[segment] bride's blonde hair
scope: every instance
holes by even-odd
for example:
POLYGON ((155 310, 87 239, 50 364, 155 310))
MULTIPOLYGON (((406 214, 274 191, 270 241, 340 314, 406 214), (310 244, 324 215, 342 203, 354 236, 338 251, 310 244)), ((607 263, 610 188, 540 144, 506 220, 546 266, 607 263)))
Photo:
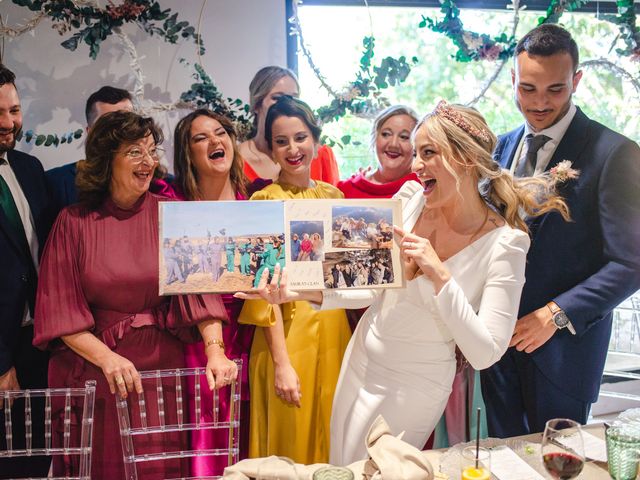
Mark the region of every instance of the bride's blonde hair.
POLYGON ((482 115, 476 109, 441 101, 436 108, 419 122, 414 131, 414 136, 421 129, 425 129, 428 136, 439 148, 444 160, 443 165, 454 177, 459 187, 460 179, 454 168, 455 164, 468 173, 477 176, 479 192, 486 202, 502 215, 510 226, 528 232, 528 228, 523 216, 538 216, 556 210, 566 221, 570 220, 569 210, 564 200, 557 193, 554 179, 546 175, 534 177, 514 178, 510 171, 504 169, 493 159, 492 154, 498 140, 491 131, 482 115))

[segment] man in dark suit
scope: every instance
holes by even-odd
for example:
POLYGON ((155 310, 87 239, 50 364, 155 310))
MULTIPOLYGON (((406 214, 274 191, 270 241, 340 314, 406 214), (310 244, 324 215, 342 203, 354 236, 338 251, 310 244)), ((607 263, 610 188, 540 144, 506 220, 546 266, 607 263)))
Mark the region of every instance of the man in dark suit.
MULTIPOLYGON (((47 384, 47 354, 31 346, 33 335, 33 316, 35 301, 39 252, 44 246, 51 222, 44 172, 41 163, 33 156, 14 150, 16 138, 22 128, 22 115, 19 97, 14 83, 15 75, 0 63, 0 397, 4 390, 45 388, 47 384)), ((0 463, 0 478, 29 475, 46 476, 49 464, 49 458, 37 457, 20 459, 3 459, 0 463)), ((14 449, 24 445, 24 434, 19 431, 24 428, 24 408, 14 408, 14 449)), ((42 409, 37 409, 34 401, 34 416, 33 421, 34 447, 43 445, 42 409)), ((4 448, 5 426, 4 411, 0 409, 0 448, 4 448)))
POLYGON ((494 156, 499 163, 519 176, 547 172, 558 175, 559 163, 567 159, 580 177, 559 183, 559 190, 569 206, 572 221, 564 222, 558 213, 546 214, 529 222, 532 244, 527 257, 526 276, 516 327, 508 351, 498 363, 481 373, 490 436, 506 437, 542 431, 549 418, 563 417, 586 423, 591 403, 597 399, 611 331, 612 310, 640 287, 640 149, 636 143, 590 119, 571 102, 581 78, 577 45, 568 32, 559 26, 544 24, 529 32, 518 42, 512 79, 516 102, 526 123, 500 138, 494 156))
MULTIPOLYGON (((99 117, 109 112, 123 110, 132 111, 133 107, 131 94, 126 90, 109 86, 104 86, 90 95, 86 102, 85 113, 87 124, 85 128, 87 134, 99 117)), ((69 205, 77 202, 77 193, 75 183, 77 161, 47 171, 46 176, 49 187, 56 212, 69 205)))

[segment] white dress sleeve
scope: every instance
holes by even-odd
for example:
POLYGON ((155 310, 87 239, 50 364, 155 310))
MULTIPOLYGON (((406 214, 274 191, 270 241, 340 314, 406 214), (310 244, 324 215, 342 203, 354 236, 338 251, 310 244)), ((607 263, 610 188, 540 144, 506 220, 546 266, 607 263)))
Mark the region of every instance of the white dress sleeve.
POLYGON ((452 277, 434 299, 441 317, 448 327, 456 343, 473 368, 480 370, 490 367, 504 355, 511 339, 517 318, 521 294, 525 279, 524 275, 526 262, 526 257, 530 244, 529 236, 524 232, 515 229, 499 238, 493 248, 487 276, 485 280, 480 307, 477 314, 467 299, 462 289, 452 277))
POLYGON ((322 310, 341 309, 357 309, 369 307, 384 290, 378 289, 357 289, 355 290, 331 290, 323 292, 323 301, 321 305, 311 304, 314 308, 322 310))

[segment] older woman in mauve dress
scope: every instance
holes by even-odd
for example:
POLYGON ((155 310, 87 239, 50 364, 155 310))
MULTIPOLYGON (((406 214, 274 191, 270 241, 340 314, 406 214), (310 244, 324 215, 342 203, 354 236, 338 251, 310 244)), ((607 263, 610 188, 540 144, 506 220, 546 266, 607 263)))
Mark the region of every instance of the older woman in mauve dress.
MULTIPOLYGON (((147 190, 158 166, 161 132, 151 119, 129 112, 112 112, 99 119, 88 136, 86 147, 86 160, 80 163, 77 180, 80 203, 63 209, 49 237, 42 260, 35 319, 34 345, 52 350, 49 368, 50 387, 82 387, 87 379, 97 380, 92 461, 92 479, 123 479, 124 472, 114 394, 125 396, 135 391, 142 393, 139 370, 178 368, 184 366, 183 342, 177 337, 194 341, 202 336, 206 344, 208 386, 219 388, 231 382, 237 376, 237 368, 225 355, 222 347, 222 323, 228 319, 223 303, 218 295, 161 297, 158 293, 159 256, 158 205, 161 199, 147 190)), ((138 469, 140 477, 145 479, 183 476, 181 461, 146 462, 138 469)), ((185 439, 182 434, 152 436, 135 444, 137 453, 181 448, 185 439)), ((61 446, 64 431, 62 406, 54 405, 53 415, 56 421, 53 439, 54 446, 61 446)), ((54 461, 54 477, 77 474, 77 466, 72 461, 54 461)), ((166 389, 164 399, 166 415, 176 414, 175 400, 166 389)), ((156 402, 147 402, 147 415, 157 419, 156 402)))

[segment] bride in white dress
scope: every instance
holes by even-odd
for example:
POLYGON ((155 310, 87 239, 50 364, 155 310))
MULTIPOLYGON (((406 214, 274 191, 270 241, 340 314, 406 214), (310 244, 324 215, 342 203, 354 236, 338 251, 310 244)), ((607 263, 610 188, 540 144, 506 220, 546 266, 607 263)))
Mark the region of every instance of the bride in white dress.
MULTIPOLYGON (((530 240, 520 213, 539 214, 555 209, 568 219, 566 204, 553 193, 551 178, 516 180, 494 162, 491 156, 496 140, 480 114, 472 109, 442 102, 416 126, 414 142, 417 155, 413 167, 422 182, 407 182, 395 197, 402 199, 404 226, 395 228, 405 262, 406 287, 402 289, 375 290, 371 289, 297 293, 278 287, 278 275, 269 284, 263 279, 259 295, 275 304, 302 298, 320 304, 321 309, 370 307, 359 322, 345 354, 334 398, 331 422, 330 464, 344 465, 366 458, 365 436, 376 416, 382 414, 395 435, 404 432, 403 440, 419 448, 424 445, 443 412, 450 394, 456 366, 455 353, 456 344, 475 369, 487 368, 501 358, 508 346, 515 324, 524 277, 525 262, 530 240)), ((280 285, 287 284, 285 270, 280 285)))

